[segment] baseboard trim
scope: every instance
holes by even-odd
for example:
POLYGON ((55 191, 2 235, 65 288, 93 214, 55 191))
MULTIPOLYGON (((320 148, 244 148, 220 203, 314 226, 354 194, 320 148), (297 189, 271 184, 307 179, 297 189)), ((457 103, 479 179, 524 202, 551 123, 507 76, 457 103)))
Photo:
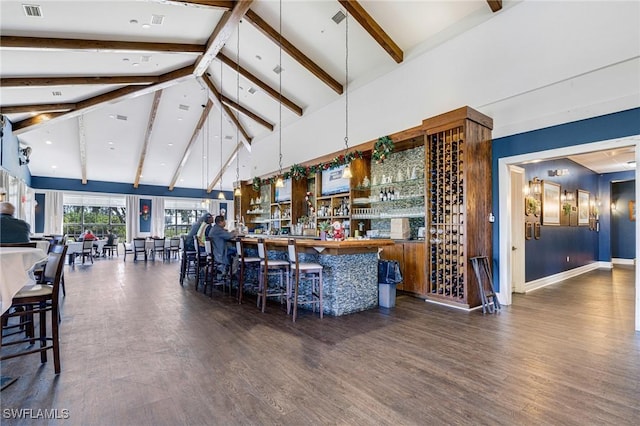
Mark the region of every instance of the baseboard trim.
POLYGON ((635 259, 614 258, 612 258, 612 259, 612 264, 629 265, 635 265, 635 259))
POLYGON ((576 268, 525 283, 525 293, 526 293, 551 285, 559 282, 600 268, 607 269, 611 269, 612 267, 611 262, 603 262, 597 261, 592 263, 576 268))

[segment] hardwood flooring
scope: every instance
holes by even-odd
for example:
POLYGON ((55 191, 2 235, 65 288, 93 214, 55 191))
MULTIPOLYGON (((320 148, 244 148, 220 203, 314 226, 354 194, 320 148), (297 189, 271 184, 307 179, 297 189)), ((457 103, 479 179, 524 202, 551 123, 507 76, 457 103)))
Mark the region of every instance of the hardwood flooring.
POLYGON ((67 294, 62 307, 61 340, 62 373, 55 377, 52 362, 42 365, 37 354, 2 362, 2 375, 20 376, 17 382, 1 392, 3 425, 51 424, 80 425, 426 425, 454 424, 471 425, 637 425, 640 421, 640 333, 633 331, 634 271, 632 267, 616 267, 613 271, 599 270, 523 295, 514 295, 514 304, 496 315, 460 311, 400 295, 394 309, 375 309, 342 317, 318 318, 305 310, 294 325, 279 304, 269 303, 265 315, 256 308, 254 297, 249 296, 241 306, 233 298, 215 291, 212 298, 178 284, 179 262, 122 262, 122 257, 65 270, 67 294), (38 416, 38 409, 57 409, 59 417, 68 412, 68 420, 10 419, 10 409, 31 409, 27 417, 38 416))

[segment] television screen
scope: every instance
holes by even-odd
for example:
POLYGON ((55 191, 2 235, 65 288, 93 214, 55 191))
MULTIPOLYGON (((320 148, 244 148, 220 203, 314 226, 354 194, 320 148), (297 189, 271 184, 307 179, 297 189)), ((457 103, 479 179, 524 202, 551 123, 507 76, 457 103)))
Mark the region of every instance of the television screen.
POLYGON ((291 179, 285 179, 284 182, 284 187, 280 188, 276 187, 275 190, 275 201, 278 202, 290 201, 291 199, 291 194, 292 190, 291 179))
POLYGON ((337 168, 322 171, 322 195, 330 195, 338 193, 348 192, 350 189, 350 179, 342 177, 343 172, 345 165, 337 168))

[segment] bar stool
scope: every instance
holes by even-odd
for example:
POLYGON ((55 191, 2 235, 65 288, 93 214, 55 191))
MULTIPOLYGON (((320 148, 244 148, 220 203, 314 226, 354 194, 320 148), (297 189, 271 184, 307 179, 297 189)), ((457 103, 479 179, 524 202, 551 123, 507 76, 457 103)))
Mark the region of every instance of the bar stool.
POLYGON ((213 286, 220 285, 224 294, 226 283, 229 287, 229 294, 231 294, 231 278, 229 273, 230 265, 216 261, 214 253, 215 251, 213 238, 206 236, 205 243, 206 261, 204 279, 204 292, 206 295, 206 287, 212 286, 211 297, 213 296, 213 286))
POLYGON ((280 298, 281 304, 283 297, 286 297, 286 288, 288 288, 289 284, 283 284, 284 278, 283 273, 286 273, 287 280, 289 275, 289 262, 284 260, 268 259, 267 254, 265 240, 261 237, 257 242, 258 250, 258 255, 260 262, 259 285, 257 299, 257 306, 260 307, 260 303, 262 303, 261 311, 264 313, 266 305, 266 298, 276 296, 280 298), (274 289, 270 292, 268 288, 268 280, 269 274, 275 274, 279 274, 279 285, 277 289, 274 289))
POLYGON ((317 263, 307 262, 299 262, 298 251, 295 239, 288 239, 288 253, 291 277, 287 291, 287 313, 291 312, 291 301, 293 301, 293 312, 292 319, 294 323, 297 316, 297 307, 299 303, 312 305, 313 312, 315 312, 315 306, 318 305, 320 318, 323 319, 323 282, 322 278, 323 266, 317 263), (299 283, 301 278, 306 279, 311 281, 310 292, 306 298, 299 300, 299 283), (291 294, 293 289, 293 297, 291 294))
POLYGON ((261 259, 258 257, 251 257, 245 256, 244 251, 244 246, 242 242, 241 237, 237 237, 235 241, 239 269, 238 286, 238 303, 241 304, 242 302, 244 282, 244 277, 245 267, 250 265, 254 265, 259 267, 261 259))

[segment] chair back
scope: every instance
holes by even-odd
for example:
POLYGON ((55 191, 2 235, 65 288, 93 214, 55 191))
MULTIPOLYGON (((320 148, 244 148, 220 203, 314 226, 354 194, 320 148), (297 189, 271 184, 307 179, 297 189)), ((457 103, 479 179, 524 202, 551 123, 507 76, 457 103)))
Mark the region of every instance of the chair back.
POLYGON ((154 238, 153 241, 153 245, 155 250, 160 249, 164 249, 165 245, 165 238, 154 238))
POLYGON ((0 247, 21 247, 34 248, 38 247, 36 242, 25 242, 23 243, 0 243, 0 247))
POLYGON ((175 249, 180 247, 180 238, 178 237, 172 237, 170 240, 170 249, 175 249))
POLYGON ((57 249, 49 252, 47 262, 44 268, 41 278, 41 283, 52 283, 53 289, 52 299, 53 303, 57 303, 58 297, 58 290, 62 275, 64 264, 64 260, 68 247, 65 245, 56 245, 56 247, 60 247, 62 249, 57 249))
POLYGON ((265 241, 263 238, 259 238, 257 244, 258 252, 258 256, 261 261, 265 262, 265 266, 267 263, 266 254, 265 241))
POLYGON ((146 249, 146 239, 144 238, 134 238, 133 241, 134 250, 137 251, 145 251, 146 249))
POLYGON ((297 258, 297 248, 296 244, 295 239, 289 239, 288 242, 288 256, 290 264, 294 265, 298 263, 297 258))
POLYGON ((89 252, 92 251, 93 247, 93 240, 83 240, 83 242, 82 251, 84 252, 88 250, 89 252))
POLYGON ((241 237, 237 237, 235 240, 235 244, 237 255, 239 260, 243 260, 244 258, 244 256, 242 244, 241 237))
POLYGON ((213 258, 213 241, 211 237, 206 237, 205 242, 205 251, 207 255, 213 258))

